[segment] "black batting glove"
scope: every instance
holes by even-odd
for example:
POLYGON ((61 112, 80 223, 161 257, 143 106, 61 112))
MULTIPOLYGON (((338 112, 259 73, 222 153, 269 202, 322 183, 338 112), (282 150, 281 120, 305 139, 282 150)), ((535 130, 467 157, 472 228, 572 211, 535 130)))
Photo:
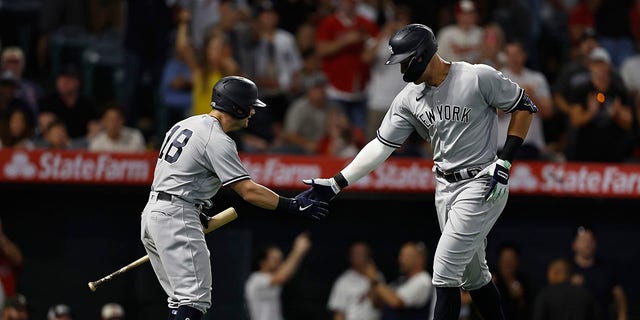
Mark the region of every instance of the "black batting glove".
POLYGON ((322 220, 329 212, 328 208, 329 206, 327 202, 311 199, 312 190, 310 189, 299 194, 294 198, 289 198, 281 197, 276 210, 280 212, 286 212, 290 214, 303 216, 315 220, 322 220))

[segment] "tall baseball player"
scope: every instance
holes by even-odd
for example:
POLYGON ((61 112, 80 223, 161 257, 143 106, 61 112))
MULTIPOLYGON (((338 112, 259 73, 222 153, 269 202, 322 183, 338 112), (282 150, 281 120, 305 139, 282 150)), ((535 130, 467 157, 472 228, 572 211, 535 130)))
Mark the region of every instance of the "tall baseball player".
POLYGON ((328 212, 328 203, 309 199, 307 190, 292 199, 280 196, 271 190, 253 181, 240 161, 235 143, 226 133, 246 127, 255 107, 266 107, 258 98, 258 90, 253 82, 243 77, 231 76, 220 79, 213 88, 210 113, 190 117, 175 124, 166 135, 160 150, 149 198, 141 217, 141 239, 158 280, 168 296, 169 320, 198 320, 211 305, 211 292, 212 278, 209 254, 201 223, 206 223, 202 209, 211 206, 211 199, 222 186, 228 186, 238 193, 244 200, 258 207, 281 213, 290 213, 321 220, 328 212))
POLYGON ((486 237, 503 210, 507 200, 509 171, 514 154, 525 138, 532 118, 537 109, 522 88, 488 65, 445 61, 438 54, 435 36, 429 27, 419 24, 410 24, 395 33, 389 41, 391 55, 386 64, 400 63, 404 81, 409 82, 394 100, 377 132, 377 137, 367 144, 346 167, 332 178, 304 180, 305 184, 311 184, 312 198, 328 202, 347 186, 354 183, 382 164, 405 140, 415 130, 425 139, 430 140, 433 149, 434 171, 436 178, 435 205, 442 234, 435 252, 433 282, 436 289, 436 304, 433 319, 458 319, 461 301, 460 288, 467 289, 485 319, 504 319, 500 305, 499 293, 494 285, 485 259, 486 237), (497 108, 512 114, 503 152, 497 157, 497 108))

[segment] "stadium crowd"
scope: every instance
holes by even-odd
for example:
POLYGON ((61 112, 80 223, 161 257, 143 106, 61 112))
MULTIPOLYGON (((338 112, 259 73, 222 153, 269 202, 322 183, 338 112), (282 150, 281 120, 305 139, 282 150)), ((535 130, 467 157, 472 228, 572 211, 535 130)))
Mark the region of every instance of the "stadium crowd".
MULTIPOLYGON (((525 89, 540 109, 518 158, 524 159, 619 162, 640 160, 638 144, 640 69, 640 4, 636 1, 563 1, 559 0, 441 1, 425 3, 410 0, 310 1, 217 0, 213 1, 82 1, 29 1, 3 1, 1 9, 0 140, 4 148, 49 148, 131 152, 156 149, 165 130, 183 117, 208 112, 212 85, 225 75, 242 75, 254 80, 260 88, 260 98, 269 105, 269 111, 256 113, 247 131, 234 137, 241 151, 351 156, 373 136, 393 97, 404 85, 394 67, 383 65, 388 55, 387 42, 391 34, 406 23, 419 22, 431 26, 437 34, 440 55, 447 60, 491 64, 525 89)), ((430 157, 429 144, 414 136, 393 155, 430 157)), ((508 116, 500 114, 500 127, 508 125, 508 116)))
MULTIPOLYGON (((539 110, 517 158, 548 161, 639 162, 640 154, 640 1, 568 0, 448 0, 430 1, 408 0, 266 0, 155 1, 93 0, 0 0, 0 148, 43 148, 98 151, 137 152, 157 149, 167 128, 187 116, 209 112, 212 84, 226 75, 243 75, 255 81, 268 111, 258 110, 247 129, 233 136, 241 152, 352 156, 371 138, 395 95, 404 87, 396 66, 386 66, 388 38, 402 26, 412 22, 428 24, 436 33, 440 55, 447 60, 490 64, 525 89, 539 110)), ((578 231, 572 246, 577 256, 549 261, 548 287, 534 292, 518 263, 518 247, 506 245, 501 247, 494 280, 502 291, 508 319, 557 319, 549 315, 560 308, 558 296, 575 297, 577 304, 596 309, 584 317, 611 312, 611 319, 627 319, 624 291, 608 268, 594 261, 595 235, 585 228, 578 231), (599 287, 589 287, 589 277, 596 277, 599 287)), ((430 299, 430 293, 410 295, 420 301, 403 302, 397 283, 387 283, 371 262, 367 246, 363 243, 352 246, 352 269, 343 276, 369 298, 367 306, 347 305, 353 292, 339 292, 340 287, 355 288, 338 282, 326 307, 336 314, 335 319, 349 319, 349 312, 370 312, 373 320, 400 305, 415 305, 422 309, 430 299)), ((424 278, 425 249, 415 242, 400 251, 399 265, 424 278)), ((26 319, 26 300, 16 292, 13 282, 0 319, 26 319)), ((429 144, 416 135, 395 151, 394 156, 431 157, 429 144)), ((11 265, 11 254, 3 247, 10 241, 2 234, 0 262, 11 265)), ((499 114, 503 142, 509 115, 499 114)), ((473 305, 466 300, 464 316, 473 319, 473 305)), ((65 313, 67 306, 53 306, 51 313, 65 313)))

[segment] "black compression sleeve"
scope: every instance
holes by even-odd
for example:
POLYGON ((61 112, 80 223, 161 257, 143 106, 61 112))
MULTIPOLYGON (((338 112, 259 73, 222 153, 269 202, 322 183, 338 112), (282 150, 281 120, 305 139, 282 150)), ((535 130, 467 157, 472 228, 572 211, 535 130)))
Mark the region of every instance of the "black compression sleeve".
POLYGON ((287 213, 289 210, 290 204, 292 200, 291 198, 290 198, 279 196, 279 200, 277 206, 275 210, 277 212, 283 213, 287 213))
POLYGON ((337 185, 342 189, 348 186, 348 182, 344 176, 343 177, 342 173, 338 173, 333 177, 336 182, 337 185))
POLYGON ((508 135, 505 142, 501 155, 498 157, 501 159, 506 160, 512 163, 516 152, 523 142, 523 139, 517 136, 512 135, 508 135))

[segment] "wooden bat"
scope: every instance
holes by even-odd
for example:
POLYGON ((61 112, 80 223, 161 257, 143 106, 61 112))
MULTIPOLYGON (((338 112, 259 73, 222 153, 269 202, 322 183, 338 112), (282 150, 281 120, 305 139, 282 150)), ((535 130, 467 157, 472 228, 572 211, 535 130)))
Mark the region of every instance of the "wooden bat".
MULTIPOLYGON (((229 207, 215 215, 208 221, 208 227, 202 231, 206 234, 209 233, 230 222, 236 219, 238 215, 236 211, 233 207, 229 207)), ((88 284, 90 291, 96 291, 97 287, 106 282, 111 280, 117 276, 122 274, 149 261, 148 254, 142 257, 116 271, 96 281, 90 282, 88 284)))

